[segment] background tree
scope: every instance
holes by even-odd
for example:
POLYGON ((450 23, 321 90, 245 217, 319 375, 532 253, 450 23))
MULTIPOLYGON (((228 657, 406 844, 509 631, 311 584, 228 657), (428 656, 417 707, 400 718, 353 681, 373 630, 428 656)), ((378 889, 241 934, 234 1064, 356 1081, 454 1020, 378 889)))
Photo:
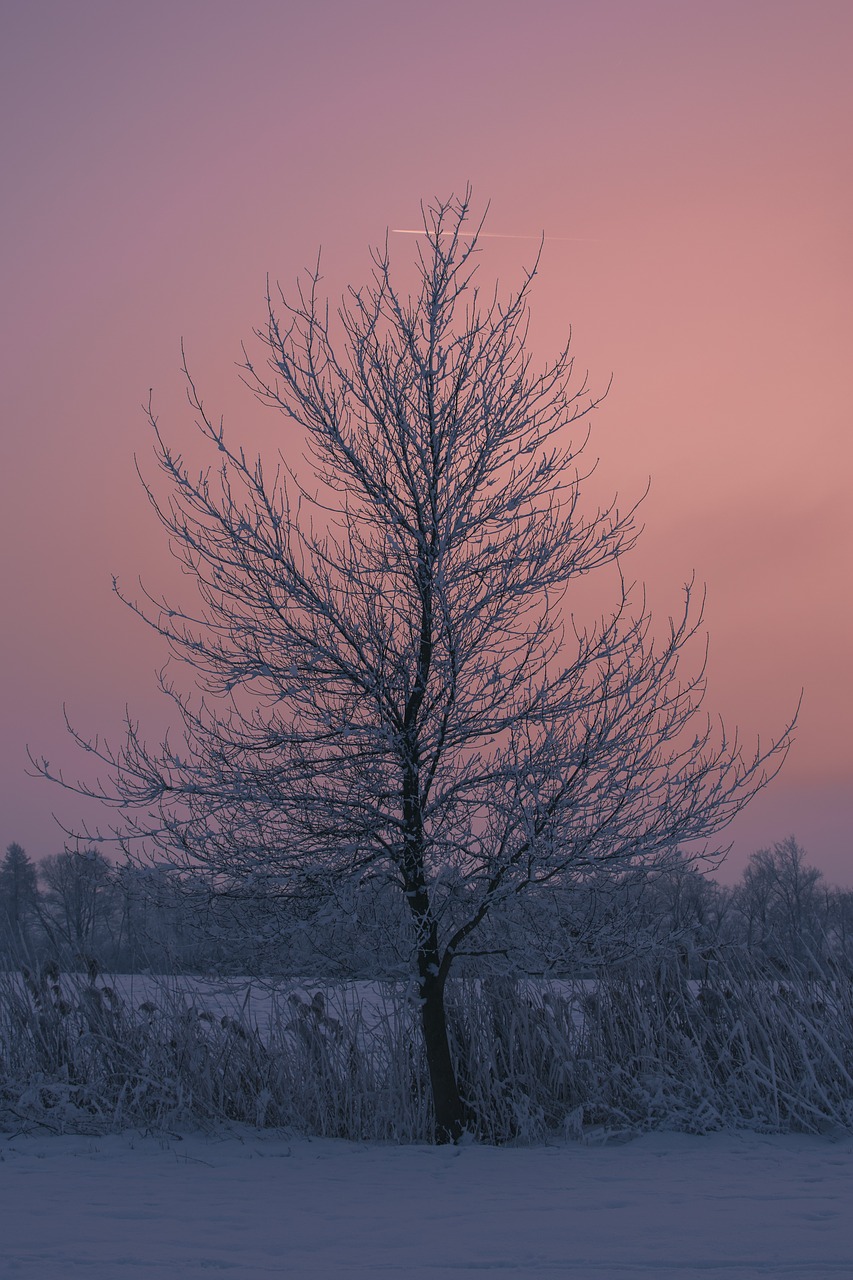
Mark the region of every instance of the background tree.
POLYGON ((250 897, 259 882, 285 900, 334 901, 342 883, 376 878, 398 891, 408 920, 406 960, 417 986, 439 1139, 455 1138, 467 1122, 449 1044, 444 1000, 447 978, 458 958, 495 948, 495 928, 478 944, 480 926, 521 894, 676 856, 680 845, 715 850, 713 839, 777 768, 789 738, 749 754, 699 712, 705 692, 701 661, 686 673, 680 660, 702 621, 688 585, 682 613, 656 637, 642 598, 633 605, 620 561, 635 539, 634 508, 583 509, 579 460, 594 399, 573 381, 568 348, 538 373, 526 348, 529 273, 514 297, 481 299, 474 280, 478 227, 468 230, 469 197, 427 209, 412 295, 395 286, 387 250, 374 253, 371 282, 350 292, 335 315, 321 299, 317 270, 300 285, 293 301, 268 298, 264 367, 246 357, 244 376, 260 401, 281 413, 284 436, 278 461, 248 457, 206 411, 188 372, 189 397, 217 465, 194 473, 149 413, 168 497, 147 490, 177 557, 198 586, 196 604, 127 600, 195 673, 194 693, 162 679, 182 724, 182 737, 151 747, 129 721, 124 744, 114 753, 75 734, 110 774, 87 791, 121 811, 114 831, 128 849, 137 841, 227 895, 250 897), (615 592, 613 610, 584 626, 574 622, 571 589, 578 580, 609 567, 615 592), (294 460, 304 442, 313 475, 296 474, 294 460))
POLYGON ((96 959, 99 964, 113 965, 117 931, 115 869, 96 847, 79 850, 68 850, 41 860, 39 871, 44 888, 39 905, 39 919, 54 954, 64 963, 73 967, 96 959))
POLYGON ((848 974, 853 964, 853 891, 836 888, 829 891, 828 898, 828 910, 830 930, 830 954, 835 961, 846 968, 848 974))
POLYGON ((791 835, 771 848, 758 850, 751 856, 735 895, 735 903, 741 918, 745 944, 748 950, 763 953, 783 970, 791 963, 801 965, 824 955, 830 929, 830 903, 821 886, 822 874, 819 869, 808 864, 805 852, 791 835))
POLYGON ((8 954, 20 956, 29 952, 32 945, 32 933, 36 920, 38 901, 38 891, 36 867, 21 846, 13 842, 8 846, 0 868, 0 928, 3 934, 0 949, 8 954))

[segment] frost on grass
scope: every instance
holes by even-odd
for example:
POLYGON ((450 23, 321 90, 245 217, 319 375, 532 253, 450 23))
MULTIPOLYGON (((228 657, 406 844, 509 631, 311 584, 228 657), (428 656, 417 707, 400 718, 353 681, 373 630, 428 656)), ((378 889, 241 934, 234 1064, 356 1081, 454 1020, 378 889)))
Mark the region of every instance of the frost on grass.
MULTIPOLYGON (((686 979, 678 964, 636 963, 595 981, 458 980, 449 987, 448 1020, 454 1063, 474 1137, 488 1143, 524 1143, 661 1129, 701 1134, 725 1128, 810 1132, 853 1131, 853 991, 848 980, 801 974, 778 979, 742 960, 699 981, 686 979)), ((277 1128, 305 1135, 403 1143, 431 1141, 434 1126, 428 1068, 417 1030, 419 1011, 411 992, 393 984, 359 983, 307 990, 284 986, 267 991, 252 1006, 206 990, 199 980, 141 982, 65 976, 49 965, 41 973, 5 974, 0 984, 0 1121, 6 1127, 44 1128, 55 1133, 101 1133, 126 1128, 183 1129, 226 1122, 277 1128)))

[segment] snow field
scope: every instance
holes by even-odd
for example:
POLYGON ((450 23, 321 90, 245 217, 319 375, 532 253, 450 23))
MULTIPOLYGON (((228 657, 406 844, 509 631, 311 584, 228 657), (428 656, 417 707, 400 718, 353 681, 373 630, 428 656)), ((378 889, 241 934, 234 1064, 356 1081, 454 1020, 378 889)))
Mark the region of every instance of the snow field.
POLYGON ((250 1280, 272 1277, 404 1277, 408 1280, 439 1280, 456 1275, 494 1272, 507 1280, 543 1275, 602 1280, 635 1277, 816 1280, 853 1275, 853 1140, 799 1135, 655 1133, 612 1146, 555 1145, 530 1148, 387 1146, 289 1138, 233 1129, 213 1136, 143 1137, 127 1133, 94 1138, 7 1134, 0 1139, 0 1277, 31 1280, 189 1280, 214 1273, 250 1280))

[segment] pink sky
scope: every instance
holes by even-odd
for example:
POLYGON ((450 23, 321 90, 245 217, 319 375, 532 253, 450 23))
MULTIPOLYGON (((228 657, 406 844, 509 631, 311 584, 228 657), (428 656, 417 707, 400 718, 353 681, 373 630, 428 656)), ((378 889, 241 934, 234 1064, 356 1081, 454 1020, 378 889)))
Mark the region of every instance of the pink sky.
MULTIPOLYGON (((593 439, 602 479, 631 499, 652 479, 643 539, 632 561, 659 612, 677 608, 679 587, 693 569, 708 586, 707 622, 711 645, 709 710, 739 725, 747 742, 779 732, 804 689, 799 735, 782 776, 735 825, 730 880, 753 849, 794 833, 831 880, 853 885, 851 743, 851 343, 853 339, 853 9, 848 0, 608 0, 273 2, 30 3, 0 15, 2 333, 2 662, 0 848, 17 839, 36 858, 62 847, 51 811, 73 821, 75 800, 24 775, 26 742, 72 772, 81 765, 63 731, 62 701, 81 728, 116 736, 125 704, 157 730, 154 676, 162 651, 110 594, 111 574, 167 586, 176 576, 133 473, 133 453, 149 450, 140 404, 153 386, 162 421, 186 429, 178 367, 181 336, 208 403, 224 410, 233 430, 272 431, 237 383, 239 344, 262 319, 266 272, 288 285, 321 245, 331 294, 367 274, 367 248, 389 228, 417 226, 419 201, 473 186, 494 233, 550 235, 533 301, 532 346, 545 360, 573 326, 575 358, 600 389, 615 375, 593 439)), ((532 255, 530 240, 486 241, 482 267, 510 287, 532 255)), ((404 261, 412 238, 399 237, 393 251, 404 261)))

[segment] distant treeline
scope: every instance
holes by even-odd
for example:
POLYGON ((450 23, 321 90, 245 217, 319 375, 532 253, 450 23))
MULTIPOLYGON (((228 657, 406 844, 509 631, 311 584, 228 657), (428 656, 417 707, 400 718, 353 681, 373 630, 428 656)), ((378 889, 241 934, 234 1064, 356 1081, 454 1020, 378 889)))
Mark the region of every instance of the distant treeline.
MULTIPOLYGON (((0 865, 0 968, 55 962, 67 971, 152 972, 239 972, 342 978, 390 977, 411 972, 410 940, 398 890, 374 876, 332 898, 290 897, 275 880, 211 884, 166 868, 113 864, 96 848, 65 852, 34 862, 19 844, 10 844, 0 865)), ((830 887, 793 837, 752 855, 738 884, 725 887, 687 861, 661 870, 642 867, 616 877, 599 872, 559 886, 544 886, 494 913, 488 932, 466 963, 469 972, 584 976, 641 957, 660 955, 677 961, 687 975, 701 978, 722 956, 740 954, 769 963, 778 972, 853 968, 853 891, 830 887)))

